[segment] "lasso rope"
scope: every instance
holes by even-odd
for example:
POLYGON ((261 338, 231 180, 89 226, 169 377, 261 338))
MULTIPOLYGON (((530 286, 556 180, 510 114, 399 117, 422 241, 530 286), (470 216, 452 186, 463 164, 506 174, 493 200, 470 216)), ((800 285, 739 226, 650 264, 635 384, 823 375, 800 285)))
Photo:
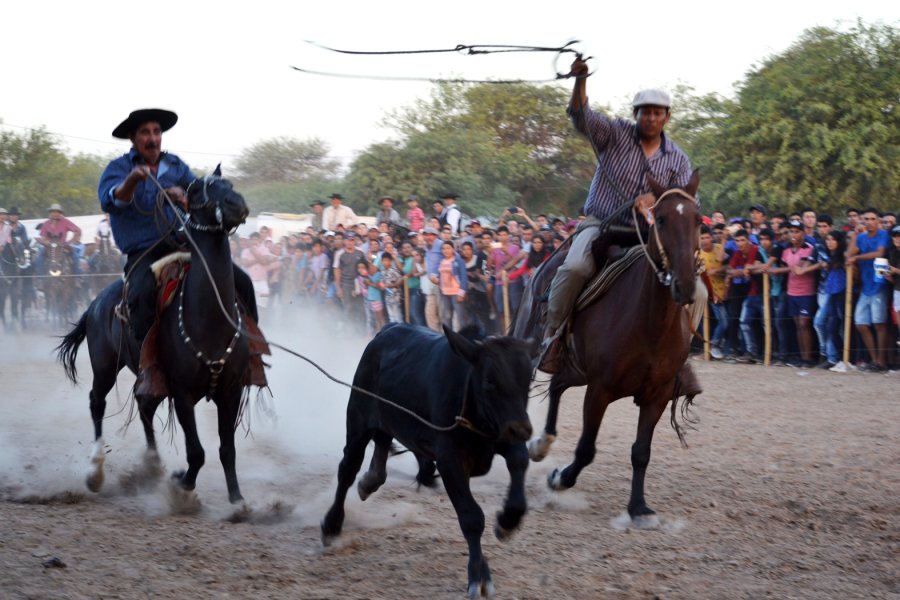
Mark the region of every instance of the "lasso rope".
POLYGON ((587 78, 589 74, 577 76, 572 73, 560 73, 557 68, 557 62, 563 53, 574 53, 581 59, 581 54, 570 46, 579 43, 576 39, 561 46, 555 47, 524 45, 482 44, 465 45, 461 44, 451 48, 403 50, 370 51, 338 49, 307 40, 306 43, 331 52, 348 55, 365 56, 411 55, 445 53, 461 53, 467 55, 483 55, 505 53, 540 52, 556 52, 553 67, 556 74, 553 79, 481 79, 370 75, 342 73, 314 70, 294 66, 290 67, 299 72, 316 75, 345 78, 387 81, 415 81, 435 83, 513 84, 549 83, 570 78, 587 78))

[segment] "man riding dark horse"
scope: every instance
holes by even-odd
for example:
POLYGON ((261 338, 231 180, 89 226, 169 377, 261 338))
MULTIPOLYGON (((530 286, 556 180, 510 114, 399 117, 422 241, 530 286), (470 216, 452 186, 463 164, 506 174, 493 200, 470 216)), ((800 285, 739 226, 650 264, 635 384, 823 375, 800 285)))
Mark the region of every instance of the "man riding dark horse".
MULTIPOLYGON (((185 190, 196 178, 186 163, 175 155, 161 150, 162 133, 172 128, 179 118, 173 111, 153 108, 134 111, 113 130, 113 137, 131 140, 132 147, 128 153, 110 162, 101 177, 98 192, 101 209, 109 215, 110 226, 117 245, 126 256, 126 316, 137 343, 141 346, 157 316, 157 281, 150 267, 154 262, 180 248, 184 242, 178 234, 179 224, 174 211, 167 201, 158 201, 162 186, 168 198, 186 208, 185 190)), ((164 395, 161 390, 149 388, 160 380, 154 347, 142 347, 141 357, 142 371, 138 379, 137 393, 164 395)), ((234 265, 235 290, 249 316, 256 323, 258 316, 251 280, 245 272, 234 265)))
MULTIPOLYGON (((606 253, 614 246, 633 245, 638 240, 628 228, 644 227, 653 220, 651 209, 656 199, 650 191, 648 176, 665 188, 684 188, 691 178, 690 161, 682 150, 664 134, 663 130, 670 117, 670 96, 662 90, 650 89, 639 92, 632 102, 635 123, 622 119, 611 119, 595 112, 589 107, 586 92, 587 64, 579 57, 573 62, 571 72, 577 77, 567 111, 577 131, 589 139, 597 157, 598 163, 584 208, 587 219, 579 226, 563 263, 557 271, 550 286, 540 368, 550 374, 559 371, 562 349, 561 337, 579 294, 601 265, 597 265, 594 253, 598 245, 606 253), (631 205, 644 222, 634 223, 633 213, 622 205, 631 205), (599 225, 618 212, 620 216, 607 228, 599 225)), ((700 285, 695 306, 704 307, 706 299, 705 287, 700 285)))

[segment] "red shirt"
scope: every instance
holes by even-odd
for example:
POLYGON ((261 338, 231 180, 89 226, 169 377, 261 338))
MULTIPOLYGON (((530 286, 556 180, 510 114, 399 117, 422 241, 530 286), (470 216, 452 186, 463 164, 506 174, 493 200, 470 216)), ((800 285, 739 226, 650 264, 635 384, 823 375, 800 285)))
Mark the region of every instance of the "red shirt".
POLYGON ((80 228, 67 218, 62 217, 57 221, 49 219, 41 226, 40 235, 41 239, 51 241, 50 238, 57 241, 64 241, 70 231, 74 234, 80 233, 80 228))
MULTIPOLYGON (((750 243, 748 252, 746 256, 738 249, 731 258, 728 266, 733 269, 741 269, 746 266, 758 262, 758 247, 750 243)), ((755 296, 759 294, 757 282, 755 278, 751 276, 749 279, 737 276, 732 276, 732 284, 750 284, 749 290, 747 296, 755 296)))
POLYGON ((419 207, 407 210, 407 218, 409 222, 409 227, 411 231, 420 232, 424 226, 425 216, 423 210, 419 207))

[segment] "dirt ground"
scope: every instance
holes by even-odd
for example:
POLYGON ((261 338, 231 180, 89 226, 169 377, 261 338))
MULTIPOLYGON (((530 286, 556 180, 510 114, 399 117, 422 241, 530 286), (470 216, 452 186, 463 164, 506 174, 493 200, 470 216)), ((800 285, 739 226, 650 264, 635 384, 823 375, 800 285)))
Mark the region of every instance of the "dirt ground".
MULTIPOLYGON (((0 376, 0 594, 4 599, 112 598, 462 598, 466 587, 466 547, 448 499, 440 489, 416 491, 414 462, 403 456, 391 459, 387 484, 363 504, 351 490, 344 535, 338 545, 323 551, 317 525, 330 503, 343 441, 343 413, 348 393, 306 364, 279 352, 270 373, 277 421, 261 409, 252 412, 252 434, 238 441, 238 472, 247 508, 230 507, 217 455, 213 405, 197 405, 208 460, 198 479, 199 511, 184 513, 163 482, 137 492, 133 478, 141 463, 143 435, 137 422, 125 430, 129 376, 111 396, 106 423, 106 483, 99 495, 87 491, 82 480, 92 437, 87 398, 89 366, 84 345, 79 360, 81 384, 72 388, 50 354, 56 340, 46 333, 3 337, 0 376)), ((559 439, 547 460, 529 466, 527 489, 530 510, 515 537, 501 544, 488 529, 482 540, 500 598, 900 598, 900 375, 846 374, 694 362, 706 390, 697 400, 698 428, 687 436, 691 448, 682 449, 666 420, 658 426, 647 476, 647 500, 662 518, 659 530, 635 530, 623 515, 631 478, 630 455, 638 410, 626 399, 609 408, 599 438, 597 457, 570 491, 552 493, 545 484, 550 469, 569 462, 580 431, 581 388, 570 390, 563 399, 559 439)), ((269 330, 272 339, 307 352, 339 377, 350 379, 362 346, 360 341, 269 330)), ((490 523, 501 505, 508 480, 502 461, 472 485, 490 523)), ((172 441, 163 433, 161 453, 167 472, 184 467, 183 440, 179 430, 172 441)), ((535 429, 543 425, 546 403, 532 402, 535 429)))

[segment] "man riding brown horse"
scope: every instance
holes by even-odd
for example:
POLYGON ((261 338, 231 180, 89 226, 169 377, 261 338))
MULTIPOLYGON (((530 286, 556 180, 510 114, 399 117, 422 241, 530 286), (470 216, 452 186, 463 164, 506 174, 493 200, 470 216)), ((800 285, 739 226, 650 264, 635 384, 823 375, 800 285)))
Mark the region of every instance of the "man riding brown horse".
MULTIPOLYGON (((127 280, 126 292, 127 318, 138 344, 142 345, 157 315, 157 281, 150 267, 154 262, 178 249, 184 242, 175 236, 179 225, 173 208, 166 202, 158 202, 161 186, 170 199, 184 206, 185 189, 196 178, 186 163, 175 155, 161 150, 162 133, 174 126, 178 118, 175 112, 154 108, 135 110, 112 131, 113 137, 131 140, 132 146, 128 153, 110 162, 101 177, 98 192, 101 209, 109 214, 110 226, 117 245, 127 258, 124 268, 127 280)), ((137 393, 166 394, 157 384, 162 380, 156 363, 154 348, 143 348, 141 354, 142 371, 138 379, 137 393)), ((236 291, 253 323, 259 321, 251 280, 245 272, 235 265, 234 274, 236 291)), ((251 365, 261 371, 261 360, 257 355, 251 365)))
MULTIPOLYGON (((656 198, 650 192, 649 177, 665 188, 684 188, 691 178, 690 162, 684 152, 664 134, 664 127, 670 119, 670 96, 662 90, 650 89, 639 92, 632 102, 634 123, 623 119, 611 119, 595 112, 588 105, 586 90, 587 64, 579 56, 572 64, 571 72, 577 77, 567 111, 576 129, 590 141, 597 157, 598 163, 584 208, 587 217, 578 228, 564 261, 557 271, 550 286, 540 368, 552 374, 559 370, 563 351, 561 337, 579 294, 601 265, 596 265, 595 252, 599 248, 608 253, 616 245, 634 244, 632 228, 645 227, 645 223, 634 222, 633 213, 639 214, 646 223, 652 223, 652 208, 656 198), (600 227, 612 217, 614 222, 605 224, 613 227, 600 227), (626 209, 623 205, 633 205, 634 211, 626 209)), ((705 303, 705 286, 698 286, 698 297, 695 305, 702 307, 705 303)))

